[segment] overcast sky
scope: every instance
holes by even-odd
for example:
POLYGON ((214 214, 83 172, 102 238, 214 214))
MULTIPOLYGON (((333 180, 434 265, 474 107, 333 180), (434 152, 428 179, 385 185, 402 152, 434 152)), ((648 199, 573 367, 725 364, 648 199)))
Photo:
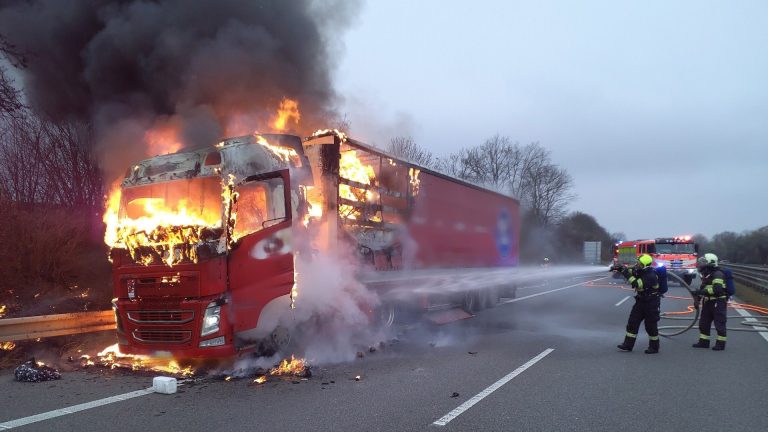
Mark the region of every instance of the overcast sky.
POLYGON ((591 1, 367 1, 356 25, 348 34, 336 78, 355 137, 384 146, 392 135, 412 135, 418 143, 440 155, 480 143, 498 132, 524 144, 536 140, 551 151, 555 162, 565 167, 573 177, 578 198, 569 209, 590 213, 610 232, 621 231, 634 238, 751 230, 768 224, 768 1, 645 1, 641 2, 591 1))

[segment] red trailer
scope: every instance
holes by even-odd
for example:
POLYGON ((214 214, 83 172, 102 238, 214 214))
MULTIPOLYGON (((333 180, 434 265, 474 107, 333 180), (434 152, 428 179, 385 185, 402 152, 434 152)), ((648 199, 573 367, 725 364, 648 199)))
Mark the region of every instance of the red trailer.
MULTIPOLYGON (((408 278, 434 269, 501 268, 518 265, 519 203, 511 198, 397 158, 333 131, 322 131, 305 140, 289 135, 254 135, 224 140, 215 146, 151 158, 131 166, 119 188, 111 195, 105 239, 111 248, 118 339, 121 352, 187 358, 228 357, 244 350, 275 351, 286 339, 286 329, 280 327, 276 317, 302 305, 296 298, 298 261, 324 251, 344 250, 357 265, 357 277, 381 294, 381 308, 391 323, 397 301, 384 291, 408 286, 408 278)), ((474 294, 449 292, 439 302, 466 303, 474 294)), ((423 294, 418 304, 428 308, 434 300, 423 294)))

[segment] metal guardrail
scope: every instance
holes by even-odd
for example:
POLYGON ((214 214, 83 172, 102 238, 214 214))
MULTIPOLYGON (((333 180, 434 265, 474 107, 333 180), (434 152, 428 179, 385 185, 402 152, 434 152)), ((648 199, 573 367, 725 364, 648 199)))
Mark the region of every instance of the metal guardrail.
POLYGON ((0 342, 32 339, 111 330, 116 328, 114 313, 112 310, 62 314, 0 319, 0 342))
POLYGON ((725 263, 721 266, 731 269, 735 280, 741 283, 755 288, 765 294, 768 294, 768 266, 725 263))

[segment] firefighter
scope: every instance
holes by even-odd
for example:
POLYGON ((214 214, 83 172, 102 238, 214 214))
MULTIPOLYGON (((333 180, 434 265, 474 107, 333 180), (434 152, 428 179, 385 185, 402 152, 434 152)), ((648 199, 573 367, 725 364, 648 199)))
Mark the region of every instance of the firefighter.
POLYGON ((696 348, 709 348, 711 325, 714 320, 717 337, 713 350, 720 351, 724 350, 726 342, 727 303, 728 297, 725 282, 725 274, 718 266, 718 257, 711 253, 707 253, 697 260, 697 267, 701 276, 701 287, 696 294, 702 298, 701 316, 699 322, 700 333, 698 342, 692 345, 696 348))
POLYGON ((643 253, 638 259, 634 268, 619 267, 618 271, 623 275, 635 290, 635 303, 632 308, 627 324, 624 342, 617 347, 623 351, 632 351, 641 322, 645 321, 645 328, 649 338, 649 347, 645 350, 645 354, 655 354, 659 352, 659 343, 658 322, 660 318, 660 300, 659 281, 656 271, 651 265, 653 260, 651 256, 643 253))

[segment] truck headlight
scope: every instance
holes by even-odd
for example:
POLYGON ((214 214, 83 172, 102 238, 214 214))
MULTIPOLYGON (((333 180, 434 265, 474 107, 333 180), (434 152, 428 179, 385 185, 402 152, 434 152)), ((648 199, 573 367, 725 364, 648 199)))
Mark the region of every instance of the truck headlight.
POLYGON ((221 306, 218 306, 216 302, 210 302, 205 311, 203 319, 201 332, 201 336, 206 336, 214 333, 219 331, 219 327, 221 310, 221 306))

